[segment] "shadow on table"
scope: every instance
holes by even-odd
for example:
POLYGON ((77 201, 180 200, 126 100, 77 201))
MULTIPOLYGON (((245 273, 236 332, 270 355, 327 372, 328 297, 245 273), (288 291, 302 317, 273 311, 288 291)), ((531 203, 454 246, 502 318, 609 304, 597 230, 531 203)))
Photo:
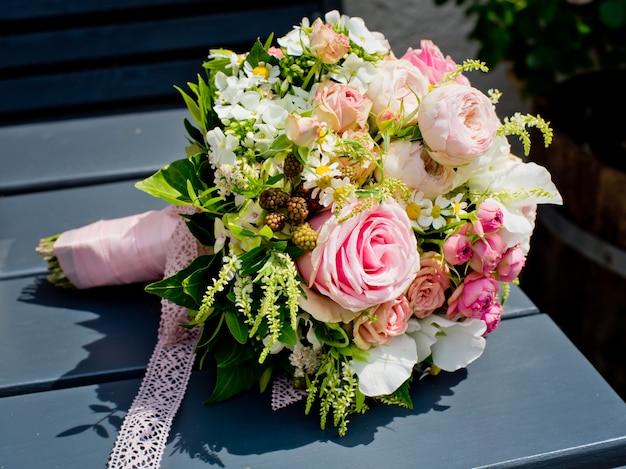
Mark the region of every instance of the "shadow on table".
MULTIPOLYGON (((320 430, 318 410, 314 408, 306 416, 304 400, 277 411, 271 411, 271 392, 248 391, 220 404, 204 405, 216 380, 213 368, 203 370, 194 370, 189 386, 170 433, 165 452, 187 454, 190 458, 223 467, 219 452, 225 449, 229 454, 250 455, 301 447, 316 442, 331 442, 347 447, 366 445, 374 440, 377 432, 391 423, 394 419, 436 411, 445 411, 447 407, 439 404, 443 397, 453 395, 453 388, 467 377, 467 370, 427 377, 414 386, 412 392, 414 408, 410 410, 394 406, 372 403, 367 414, 351 416, 347 435, 339 438, 330 418, 325 430, 320 430)), ((94 313, 97 317, 75 324, 101 337, 83 347, 90 355, 53 384, 52 390, 82 385, 96 385, 97 401, 89 405, 84 414, 94 417, 69 428, 60 429, 57 437, 71 437, 83 432, 93 431, 100 437, 113 440, 122 423, 123 417, 139 389, 139 383, 156 342, 159 317, 157 299, 146 294, 140 286, 107 287, 85 291, 61 291, 42 280, 22 291, 21 301, 48 305, 59 309, 51 314, 63 315, 63 309, 82 310, 94 313)))

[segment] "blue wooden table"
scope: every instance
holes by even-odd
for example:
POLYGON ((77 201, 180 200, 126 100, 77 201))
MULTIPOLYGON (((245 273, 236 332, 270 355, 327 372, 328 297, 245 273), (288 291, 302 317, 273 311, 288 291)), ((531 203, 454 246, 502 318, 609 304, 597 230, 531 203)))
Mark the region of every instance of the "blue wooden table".
MULTIPOLYGON (((183 109, 67 121, 60 123, 0 127, 1 157, 0 191, 8 193, 0 201, 0 468, 104 468, 122 420, 137 391, 157 337, 160 310, 159 299, 144 293, 141 285, 100 288, 88 291, 65 291, 52 286, 45 281, 45 264, 33 251, 40 238, 97 220, 124 216, 163 206, 161 201, 148 196, 132 187, 139 175, 173 160, 184 145, 183 109), (47 160, 41 148, 62 148, 66 159, 47 160), (89 135, 91 159, 76 158, 84 149, 84 135, 89 135), (6 163, 21 158, 31 166, 6 163), (31 190, 14 191, 23 182, 31 190)), ((513 288, 501 326, 488 337, 485 354, 465 370, 424 378, 414 390, 414 410, 377 405, 366 415, 353 416, 347 436, 339 439, 333 428, 321 432, 316 416, 304 416, 303 402, 275 412, 271 411, 269 395, 250 392, 217 405, 203 405, 214 380, 213 370, 195 371, 185 398, 175 420, 162 463, 163 468, 256 468, 327 467, 331 468, 614 467, 626 464, 626 405, 547 316, 538 311, 519 288, 513 288)))

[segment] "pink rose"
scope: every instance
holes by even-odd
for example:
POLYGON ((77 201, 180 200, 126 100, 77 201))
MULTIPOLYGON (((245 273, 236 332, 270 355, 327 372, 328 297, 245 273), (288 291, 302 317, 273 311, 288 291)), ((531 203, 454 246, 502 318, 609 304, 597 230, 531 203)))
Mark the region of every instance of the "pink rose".
POLYGON ((488 97, 475 88, 456 84, 446 84, 434 88, 424 97, 420 105, 418 116, 418 122, 424 141, 428 147, 431 157, 441 164, 455 167, 460 166, 469 162, 486 151, 494 140, 499 121, 493 106, 488 97))
POLYGON ((423 318, 433 313, 436 309, 441 307, 445 301, 445 292, 450 286, 450 282, 447 272, 442 263, 441 257, 432 250, 423 254, 420 259, 420 268, 415 279, 411 284, 406 294, 413 314, 419 318, 423 318))
POLYGON ((458 231, 457 233, 451 235, 444 241, 443 250, 444 257, 447 262, 452 265, 459 265, 464 264, 470 260, 473 252, 471 241, 467 235, 458 231))
POLYGON ((492 201, 486 201, 481 203, 476 212, 477 217, 479 218, 483 233, 492 233, 498 230, 502 225, 504 216, 502 210, 499 205, 492 201))
POLYGON ((427 78, 414 66, 409 61, 398 59, 378 61, 375 75, 369 86, 366 94, 373 102, 372 111, 375 116, 385 115, 383 120, 392 122, 396 120, 403 120, 405 125, 414 125, 417 121, 417 110, 421 99, 428 91, 429 84, 427 78))
POLYGON ((342 133, 349 129, 357 130, 366 128, 368 116, 372 105, 371 101, 360 93, 358 89, 353 86, 327 81, 319 86, 315 94, 315 98, 317 105, 313 111, 313 117, 327 123, 331 129, 338 133, 342 133))
POLYGON ((505 251, 501 258, 501 259, 496 268, 500 280, 506 282, 510 282, 518 277, 525 264, 526 260, 523 249, 519 246, 514 246, 505 251))
POLYGON ((448 192, 454 181, 455 173, 453 168, 441 165, 433 160, 420 142, 411 142, 405 139, 396 139, 390 143, 387 154, 384 158, 384 176, 399 179, 411 189, 421 191, 426 198, 436 198, 437 195, 448 192))
POLYGON ((506 249, 506 244, 502 237, 497 233, 494 233, 483 238, 479 238, 473 245, 473 252, 470 261, 470 266, 474 271, 486 273, 492 272, 500 261, 502 255, 506 249))
POLYGON ((307 117, 303 117, 297 114, 289 114, 286 119, 285 124, 285 133, 288 139, 300 147, 304 147, 308 148, 319 138, 323 125, 315 119, 307 117))
POLYGON ((500 322, 503 308, 499 303, 495 303, 482 314, 481 318, 485 323, 487 327, 483 335, 486 335, 496 329, 500 322))
MULTIPOLYGON (((439 48, 431 40, 421 40, 420 45, 421 49, 416 50, 409 48, 402 58, 407 60, 419 69, 428 79, 430 84, 435 85, 439 83, 446 73, 455 71, 457 65, 450 56, 444 56, 439 48)), ((459 75, 456 79, 456 83, 463 85, 469 86, 470 82, 465 76, 459 75)))
POLYGON ((338 62, 350 49, 350 41, 348 36, 335 32, 332 28, 330 24, 326 24, 319 18, 313 22, 309 40, 311 53, 325 64, 333 64, 338 62))
POLYGON ((389 301, 403 294, 415 277, 420 265, 416 238, 405 210, 394 201, 388 201, 368 207, 364 205, 368 200, 346 205, 338 217, 327 210, 316 215, 308 222, 319 232, 317 247, 297 259, 298 270, 308 285, 350 311, 360 311, 389 301))
POLYGON ((476 319, 481 319, 485 313, 490 311, 493 306, 499 304, 497 296, 499 289, 499 282, 492 277, 478 272, 470 272, 464 279, 462 284, 457 287, 448 300, 447 316, 452 320, 459 315, 476 319))
POLYGON ((353 326, 353 336, 355 345, 360 348, 365 350, 369 349, 372 345, 381 345, 389 343, 391 337, 397 336, 402 334, 407 330, 408 324, 408 320, 411 316, 411 311, 409 307, 409 303, 406 297, 402 296, 382 304, 376 309, 372 315, 366 314, 361 315, 355 322, 353 326))

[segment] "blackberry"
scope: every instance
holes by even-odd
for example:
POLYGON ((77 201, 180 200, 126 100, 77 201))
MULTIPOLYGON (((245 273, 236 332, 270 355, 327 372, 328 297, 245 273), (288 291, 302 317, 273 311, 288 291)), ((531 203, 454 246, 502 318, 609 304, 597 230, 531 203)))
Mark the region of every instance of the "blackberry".
POLYGON ((302 173, 303 165, 294 155, 290 153, 285 159, 284 164, 284 172, 285 176, 289 178, 298 176, 302 173))
POLYGON ((308 190, 301 186, 297 190, 296 196, 304 198, 306 200, 309 212, 311 214, 318 212, 320 210, 321 206, 317 198, 312 198, 310 194, 311 194, 311 190, 308 190))
POLYGON ((304 251, 311 251, 316 247, 318 238, 318 234, 312 227, 309 223, 303 223, 295 228, 293 231, 292 241, 296 246, 304 251))
POLYGON ((290 196, 285 192, 278 188, 270 188, 264 190, 259 197, 259 203, 262 208, 269 211, 274 211, 284 207, 289 200, 290 196))
POLYGON ((278 212, 271 212, 266 215, 264 219, 265 224, 271 228, 273 232, 277 232, 282 230, 284 228, 286 220, 286 215, 282 213, 278 212))
POLYGON ((287 219, 290 223, 294 225, 298 225, 304 222, 307 217, 309 213, 307 202, 303 197, 291 197, 287 203, 286 207, 287 213, 287 219))

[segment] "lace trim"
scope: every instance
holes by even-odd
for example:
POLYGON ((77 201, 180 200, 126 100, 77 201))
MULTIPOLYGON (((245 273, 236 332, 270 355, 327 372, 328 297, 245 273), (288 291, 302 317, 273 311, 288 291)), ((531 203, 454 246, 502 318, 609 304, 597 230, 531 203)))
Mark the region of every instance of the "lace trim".
POLYGON ((271 406, 273 411, 283 408, 301 400, 308 395, 306 390, 295 388, 288 380, 287 375, 280 375, 273 380, 272 387, 272 391, 271 406))
MULTIPOLYGON (((139 390, 125 418, 110 456, 108 469, 147 468, 155 468, 159 467, 173 420, 183 399, 195 360, 194 350, 200 331, 197 327, 188 331, 178 325, 189 320, 186 309, 163 299, 161 303, 162 311, 157 344, 150 359, 146 373, 139 390)), ((181 218, 169 244, 165 268, 164 277, 168 277, 187 265, 201 253, 201 248, 189 231, 181 218)), ((166 209, 179 213, 194 213, 194 208, 173 206, 166 209)))

